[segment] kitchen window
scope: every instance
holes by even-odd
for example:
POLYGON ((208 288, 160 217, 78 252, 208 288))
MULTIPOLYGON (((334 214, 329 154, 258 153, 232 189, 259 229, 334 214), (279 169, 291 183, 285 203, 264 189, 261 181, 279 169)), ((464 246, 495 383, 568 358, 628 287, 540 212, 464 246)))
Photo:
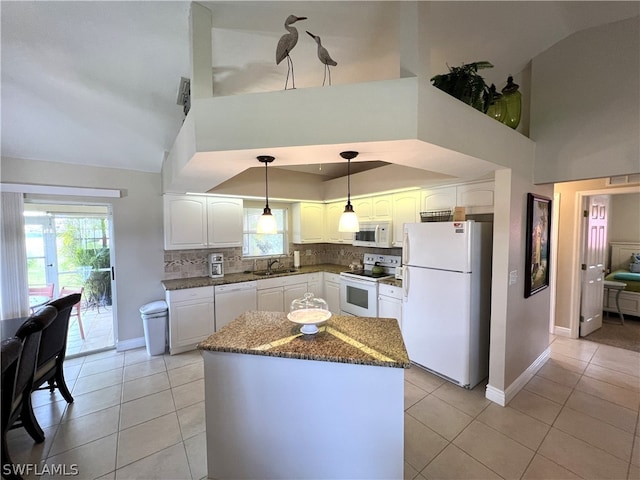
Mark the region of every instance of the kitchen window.
POLYGON ((263 208, 257 208, 247 207, 243 209, 243 257, 269 257, 277 255, 284 255, 288 254, 287 214, 286 208, 277 208, 271 207, 272 215, 276 218, 277 228, 277 233, 273 234, 258 234, 256 231, 258 221, 263 212, 263 208))

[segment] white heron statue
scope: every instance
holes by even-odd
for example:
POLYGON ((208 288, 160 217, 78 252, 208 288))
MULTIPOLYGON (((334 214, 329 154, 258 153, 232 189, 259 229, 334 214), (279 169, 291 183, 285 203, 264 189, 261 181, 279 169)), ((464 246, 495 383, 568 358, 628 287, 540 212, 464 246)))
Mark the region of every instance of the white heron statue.
POLYGON ((337 62, 332 59, 326 48, 322 46, 320 37, 315 35, 308 31, 306 31, 315 41, 317 44, 317 54, 319 59, 324 65, 324 70, 323 87, 326 81, 327 73, 328 72, 329 81, 329 85, 331 85, 331 77, 330 70, 329 66, 336 66, 337 62))
POLYGON ((295 89, 295 83, 293 67, 293 63, 290 56, 290 53, 297 43, 298 39, 298 30, 290 25, 301 20, 306 20, 308 17, 298 17, 294 15, 289 15, 285 21, 284 26, 288 33, 283 35, 279 40, 276 51, 276 62, 277 66, 283 59, 287 58, 288 68, 285 84, 285 91, 287 88, 289 76, 291 74, 292 84, 292 88, 295 89))

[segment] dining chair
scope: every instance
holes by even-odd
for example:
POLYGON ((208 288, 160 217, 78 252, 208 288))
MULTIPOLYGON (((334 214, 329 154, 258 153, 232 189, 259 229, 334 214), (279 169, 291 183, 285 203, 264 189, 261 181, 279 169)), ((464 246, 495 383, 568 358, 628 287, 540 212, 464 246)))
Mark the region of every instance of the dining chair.
POLYGON ((66 384, 64 377, 64 363, 66 352, 67 337, 70 315, 72 310, 80 301, 81 293, 74 293, 49 302, 47 306, 54 307, 57 311, 56 318, 42 331, 41 344, 33 382, 32 391, 48 389, 52 393, 56 387, 68 403, 72 403, 74 400, 66 384), (41 387, 47 381, 47 386, 41 387))
POLYGON ((7 463, 12 464, 7 446, 6 437, 8 430, 15 428, 24 427, 37 444, 44 441, 45 436, 34 414, 31 403, 31 393, 41 340, 42 332, 57 316, 57 308, 50 306, 45 306, 36 313, 30 316, 18 329, 15 335, 22 343, 22 348, 15 367, 15 376, 3 378, 3 392, 2 397, 3 405, 1 417, 2 437, 2 453, 3 475, 10 478, 19 478, 19 476, 5 475, 5 467, 7 463), (4 392, 6 386, 10 394, 4 392))
POLYGON ((40 307, 53 298, 54 294, 54 283, 43 285, 35 285, 29 286, 29 293, 30 313, 33 314, 40 307))
MULTIPOLYGON (((78 303, 74 305, 71 314, 72 317, 77 317, 77 321, 80 332, 81 337, 84 341, 85 337, 81 316, 81 301, 78 301, 78 303)), ((60 292, 60 297, 75 293, 83 294, 84 287, 69 287, 63 286, 60 292)))
POLYGON ((54 293, 54 283, 49 283, 51 284, 29 286, 29 296, 44 296, 50 298, 48 299, 53 299, 54 293))
MULTIPOLYGON (((0 391, 1 395, 0 406, 2 412, 8 412, 11 406, 15 384, 16 369, 20 355, 22 351, 23 342, 16 336, 5 339, 0 346, 1 356, 1 366, 2 370, 1 383, 2 387, 0 391)), ((13 473, 10 468, 13 465, 8 452, 8 446, 4 434, 2 437, 2 469, 3 473, 13 473), (5 466, 9 464, 9 468, 5 466)), ((4 432, 4 415, 2 420, 4 432)))

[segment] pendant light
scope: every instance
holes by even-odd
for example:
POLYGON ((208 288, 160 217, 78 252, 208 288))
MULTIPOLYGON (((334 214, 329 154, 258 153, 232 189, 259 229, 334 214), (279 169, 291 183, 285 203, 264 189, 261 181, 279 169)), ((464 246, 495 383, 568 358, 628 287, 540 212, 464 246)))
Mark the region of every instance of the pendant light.
POLYGON ((358 155, 359 152, 351 151, 340 152, 340 156, 348 161, 348 171, 347 175, 348 189, 348 195, 347 202, 345 209, 340 218, 338 230, 340 232, 359 232, 359 222, 356 214, 354 211, 350 201, 350 160, 354 158, 358 155))
POLYGON ((265 165, 265 200, 266 202, 265 207, 257 225, 257 233, 262 234, 273 234, 277 233, 277 226, 275 217, 273 216, 269 207, 268 198, 268 175, 267 170, 268 164, 274 160, 274 156, 257 156, 257 160, 265 165))

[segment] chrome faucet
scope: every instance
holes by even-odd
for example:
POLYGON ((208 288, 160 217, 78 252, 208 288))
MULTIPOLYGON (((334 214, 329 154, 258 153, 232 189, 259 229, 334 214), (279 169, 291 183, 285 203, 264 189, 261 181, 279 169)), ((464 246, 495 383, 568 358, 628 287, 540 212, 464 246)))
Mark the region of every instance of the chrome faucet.
POLYGON ((267 272, 271 273, 272 266, 276 263, 280 263, 278 259, 272 259, 274 260, 269 260, 267 266, 267 272))

